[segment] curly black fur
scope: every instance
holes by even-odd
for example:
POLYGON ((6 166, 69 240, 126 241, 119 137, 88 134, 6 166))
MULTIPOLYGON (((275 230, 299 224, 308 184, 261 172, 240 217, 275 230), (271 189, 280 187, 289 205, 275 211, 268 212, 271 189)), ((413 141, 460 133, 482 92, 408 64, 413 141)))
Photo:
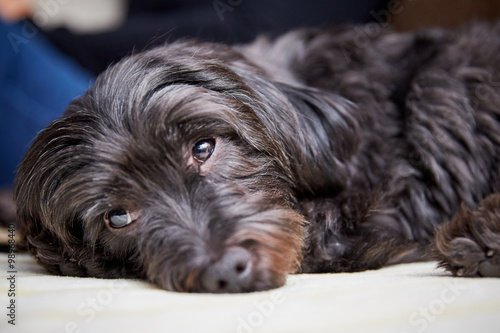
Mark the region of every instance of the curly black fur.
POLYGON ((386 29, 360 37, 363 30, 343 27, 294 31, 273 41, 262 38, 250 45, 235 47, 197 42, 178 42, 135 55, 115 64, 99 77, 95 86, 69 106, 64 116, 39 134, 20 167, 16 183, 17 215, 29 249, 48 270, 56 274, 144 278, 168 290, 204 292, 235 292, 261 290, 282 286, 287 274, 295 272, 332 272, 365 270, 391 264, 436 258, 454 274, 472 276, 500 276, 500 194, 500 100, 500 26, 477 25, 455 32, 436 30, 399 34, 386 29), (201 140, 210 140, 216 145, 210 158, 201 162, 193 158, 193 147, 201 140), (114 228, 109 221, 110 211, 132 212, 135 221, 122 228, 114 228))

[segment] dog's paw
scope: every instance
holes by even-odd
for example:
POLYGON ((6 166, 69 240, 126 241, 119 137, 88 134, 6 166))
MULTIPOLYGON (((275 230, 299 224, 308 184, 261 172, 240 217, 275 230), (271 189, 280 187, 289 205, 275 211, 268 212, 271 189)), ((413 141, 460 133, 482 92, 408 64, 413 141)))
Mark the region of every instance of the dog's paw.
POLYGON ((500 255, 497 251, 493 250, 490 250, 486 252, 486 254, 487 258, 480 263, 478 271, 481 276, 486 277, 500 277, 500 255))
POLYGON ((479 207, 475 210, 471 210, 463 206, 460 212, 456 214, 448 224, 443 225, 441 229, 436 233, 436 243, 437 257, 440 261, 440 265, 450 271, 457 276, 467 276, 500 277, 500 195, 495 194, 482 201, 479 207))
POLYGON ((447 244, 441 244, 440 249, 441 261, 441 265, 457 276, 472 276, 495 277, 500 277, 500 252, 496 249, 491 249, 480 245, 471 238, 461 237, 455 237, 447 244))

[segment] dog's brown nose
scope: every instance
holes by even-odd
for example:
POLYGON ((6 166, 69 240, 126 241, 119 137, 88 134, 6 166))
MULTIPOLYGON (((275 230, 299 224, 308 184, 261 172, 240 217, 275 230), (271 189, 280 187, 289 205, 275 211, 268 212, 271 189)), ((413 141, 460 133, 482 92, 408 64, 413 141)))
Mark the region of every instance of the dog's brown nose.
POLYGON ((202 275, 202 284, 206 292, 213 293, 234 293, 248 291, 252 281, 252 256, 246 249, 239 247, 232 247, 227 249, 219 259, 209 267, 205 271, 202 275))

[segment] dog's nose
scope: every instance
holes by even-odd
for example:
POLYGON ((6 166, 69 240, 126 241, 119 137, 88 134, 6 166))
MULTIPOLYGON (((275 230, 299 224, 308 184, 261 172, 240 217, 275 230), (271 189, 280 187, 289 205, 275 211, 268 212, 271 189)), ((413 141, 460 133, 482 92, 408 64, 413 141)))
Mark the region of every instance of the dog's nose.
POLYGON ((206 292, 215 293, 233 293, 247 291, 252 281, 252 256, 246 249, 239 247, 233 247, 226 250, 218 260, 206 269, 202 276, 202 284, 206 292))

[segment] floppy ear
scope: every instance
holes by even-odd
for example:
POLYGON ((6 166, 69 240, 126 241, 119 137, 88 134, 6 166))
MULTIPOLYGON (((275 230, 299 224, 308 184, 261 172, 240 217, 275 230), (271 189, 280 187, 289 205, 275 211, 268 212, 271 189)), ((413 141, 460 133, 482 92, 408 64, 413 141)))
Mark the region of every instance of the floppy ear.
POLYGON ((345 187, 347 178, 347 171, 350 160, 357 150, 359 145, 359 133, 358 124, 355 118, 355 105, 342 97, 313 88, 292 86, 287 84, 277 83, 279 89, 285 94, 296 113, 298 121, 297 132, 302 132, 300 137, 304 140, 298 144, 300 151, 295 153, 302 155, 301 165, 297 165, 299 177, 306 189, 316 194, 332 194, 337 193, 345 187))
POLYGON ((265 133, 269 140, 258 140, 246 138, 250 142, 254 142, 256 148, 273 156, 283 172, 293 178, 292 182, 298 194, 331 195, 338 193, 345 187, 347 178, 347 165, 359 147, 359 133, 355 105, 342 97, 314 88, 272 81, 263 71, 230 65, 228 66, 236 75, 226 75, 230 80, 216 89, 210 86, 204 87, 235 97, 245 105, 249 106, 258 118, 259 128, 252 129, 254 133, 265 133), (271 143, 264 146, 262 142, 271 143))
POLYGON ((73 184, 66 184, 66 180, 73 177, 76 172, 85 166, 85 162, 93 156, 86 138, 85 133, 90 123, 99 122, 91 114, 66 117, 55 121, 41 132, 37 136, 21 163, 16 177, 15 196, 19 229, 21 234, 25 239, 27 248, 38 258, 39 262, 51 272, 56 274, 85 275, 84 271, 71 258, 80 256, 79 252, 85 248, 83 237, 84 227, 80 218, 72 208, 71 204, 76 194, 70 191, 77 186, 73 184))

